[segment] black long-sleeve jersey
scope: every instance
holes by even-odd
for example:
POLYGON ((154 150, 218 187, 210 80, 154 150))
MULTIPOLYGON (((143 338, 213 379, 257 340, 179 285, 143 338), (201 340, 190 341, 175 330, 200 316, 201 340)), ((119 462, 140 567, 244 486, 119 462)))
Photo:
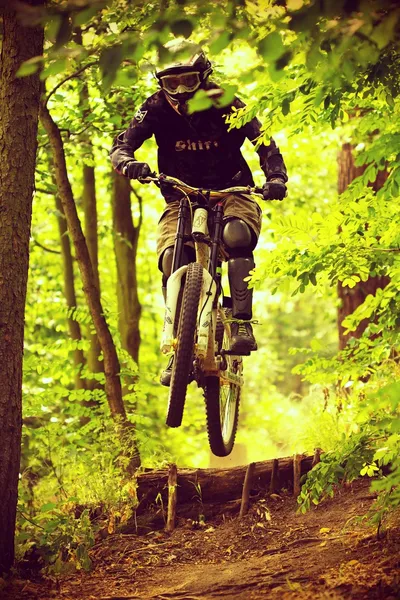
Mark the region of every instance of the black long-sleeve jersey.
MULTIPOLYGON (((255 118, 242 127, 228 131, 228 126, 225 121, 227 114, 232 111, 232 107, 240 108, 246 105, 236 97, 230 106, 222 108, 213 107, 207 110, 189 115, 181 115, 169 103, 163 91, 159 90, 145 101, 136 113, 128 128, 115 138, 110 154, 114 168, 120 173, 126 163, 135 158, 134 154, 144 141, 154 135, 158 148, 158 169, 160 173, 179 178, 193 187, 202 187, 212 189, 221 189, 234 185, 254 185, 252 174, 241 152, 241 147, 247 137, 254 145, 261 133, 260 122, 255 118)), ((287 182, 286 168, 279 150, 272 138, 269 145, 261 144, 257 149, 261 167, 265 174, 267 180, 278 177, 287 182)))

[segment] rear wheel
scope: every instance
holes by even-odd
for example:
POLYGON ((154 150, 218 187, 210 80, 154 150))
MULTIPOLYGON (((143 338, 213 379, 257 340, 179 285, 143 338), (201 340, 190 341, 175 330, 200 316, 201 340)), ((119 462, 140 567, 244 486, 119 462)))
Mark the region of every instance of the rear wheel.
POLYGON ((181 425, 183 414, 189 376, 193 367, 193 350, 195 341, 198 310, 202 286, 202 281, 203 267, 197 263, 190 263, 187 269, 178 326, 177 341, 172 372, 169 397, 168 411, 166 423, 171 427, 177 427, 181 425))
MULTIPOLYGON (((219 376, 212 376, 206 377, 204 389, 204 393, 206 406, 207 426, 210 447, 213 453, 218 456, 225 456, 229 455, 233 447, 237 430, 241 387, 240 380, 243 368, 241 356, 224 355, 226 369, 221 369, 219 376)), ((218 314, 216 333, 216 339, 219 352, 223 350, 229 350, 231 336, 230 323, 224 322, 218 314)), ((226 317, 230 317, 230 313, 226 311, 226 317)))

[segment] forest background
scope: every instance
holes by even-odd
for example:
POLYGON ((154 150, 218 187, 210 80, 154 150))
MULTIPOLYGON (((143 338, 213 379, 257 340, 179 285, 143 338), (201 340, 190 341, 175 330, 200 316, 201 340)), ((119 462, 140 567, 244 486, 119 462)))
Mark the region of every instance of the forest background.
MULTIPOLYGON (((190 389, 183 426, 175 431, 164 426, 168 391, 157 382, 165 361, 158 348, 163 316, 160 274, 157 270, 155 228, 164 205, 157 188, 126 181, 111 170, 108 154, 114 136, 125 128, 145 98, 158 89, 153 71, 170 58, 163 44, 180 36, 202 44, 213 62, 213 78, 223 86, 222 106, 238 94, 248 106, 229 117, 233 128, 258 115, 266 144, 272 134, 282 151, 289 173, 288 196, 283 202, 263 204, 263 232, 256 251, 255 292, 255 329, 259 349, 245 364, 246 379, 237 442, 246 448, 246 462, 323 448, 323 460, 306 483, 299 500, 304 509, 317 502, 343 477, 372 476, 380 496, 375 515, 379 521, 388 509, 400 504, 399 329, 400 232, 399 223, 400 158, 399 111, 399 8, 396 2, 289 0, 285 1, 177 2, 82 1, 44 2, 33 0, 27 5, 3 7, 2 86, 2 124, 7 118, 6 78, 21 86, 37 83, 36 115, 40 110, 26 303, 22 394, 23 422, 17 522, 17 557, 36 544, 56 570, 67 564, 89 569, 87 550, 94 538, 86 509, 78 520, 70 516, 70 506, 93 504, 123 520, 133 513, 136 501, 134 479, 125 475, 138 467, 158 468, 172 461, 180 466, 207 467, 210 461, 201 391, 190 389), (7 50, 7 26, 11 22, 28 37, 45 28, 44 48, 23 59, 7 50)), ((29 225, 29 210, 0 223, 0 255, 4 281, 13 282, 12 264, 6 277, 11 248, 4 241, 22 215, 29 225)), ((1 211, 13 213, 12 164, 2 143, 1 211)), ((10 416, 18 413, 20 392, 6 385, 1 400, 3 444, 8 444, 10 416)), ((19 477, 9 477, 4 460, 1 475, 0 505, 8 503, 19 477)), ((0 286, 4 308, 25 297, 23 286, 0 286)), ((251 143, 243 148, 258 185, 264 177, 251 143)), ((150 139, 136 155, 156 170, 156 146, 150 139)), ((191 103, 192 111, 208 109, 214 100, 200 90, 191 103)), ((8 313, 2 310, 2 357, 10 346, 7 329, 8 313)), ((13 553, 8 542, 0 550, 1 563, 8 569, 13 553)), ((9 540, 15 516, 9 513, 2 520, 9 540)), ((22 157, 30 150, 16 138, 12 151, 22 157)), ((18 474, 19 450, 7 459, 18 474)), ((15 365, 23 358, 16 348, 15 365)))

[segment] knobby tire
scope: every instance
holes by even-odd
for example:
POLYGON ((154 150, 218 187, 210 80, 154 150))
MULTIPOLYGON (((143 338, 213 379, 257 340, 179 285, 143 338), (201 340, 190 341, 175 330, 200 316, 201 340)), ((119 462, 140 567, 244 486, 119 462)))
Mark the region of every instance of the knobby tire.
POLYGON ((202 286, 203 268, 199 263, 192 263, 188 265, 184 287, 177 336, 177 343, 175 352, 171 378, 167 418, 166 422, 169 427, 179 427, 182 422, 184 407, 189 376, 193 368, 193 352, 196 334, 197 318, 199 304, 202 286))
MULTIPOLYGON (((214 455, 222 457, 227 456, 231 453, 234 444, 238 423, 241 388, 239 384, 223 381, 223 370, 219 376, 212 376, 206 377, 204 393, 206 407, 207 427, 210 447, 214 455)), ((224 323, 218 314, 216 332, 216 340, 219 351, 230 349, 231 332, 229 323, 224 323)), ((226 356, 227 367, 226 371, 230 371, 238 375, 242 373, 242 356, 226 356)), ((227 312, 227 317, 231 316, 227 312)))

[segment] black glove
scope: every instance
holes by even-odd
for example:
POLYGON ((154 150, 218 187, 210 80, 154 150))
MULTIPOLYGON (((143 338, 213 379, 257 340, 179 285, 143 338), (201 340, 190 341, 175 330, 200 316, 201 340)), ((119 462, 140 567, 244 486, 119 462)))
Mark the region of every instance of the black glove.
POLYGON ((283 200, 286 195, 287 188, 285 184, 282 179, 278 178, 274 178, 266 182, 263 186, 263 200, 283 200))
POLYGON ((136 179, 148 177, 151 173, 151 169, 147 163, 139 162, 133 160, 126 163, 122 168, 122 174, 126 177, 130 179, 136 179))
POLYGON ((167 202, 171 202, 176 200, 179 195, 174 187, 174 185, 170 183, 160 180, 160 185, 159 183, 160 190, 162 194, 166 199, 167 202))
POLYGON ((159 178, 159 183, 157 184, 164 198, 167 203, 175 202, 181 198, 182 194, 177 191, 174 184, 165 181, 162 173, 159 178))

